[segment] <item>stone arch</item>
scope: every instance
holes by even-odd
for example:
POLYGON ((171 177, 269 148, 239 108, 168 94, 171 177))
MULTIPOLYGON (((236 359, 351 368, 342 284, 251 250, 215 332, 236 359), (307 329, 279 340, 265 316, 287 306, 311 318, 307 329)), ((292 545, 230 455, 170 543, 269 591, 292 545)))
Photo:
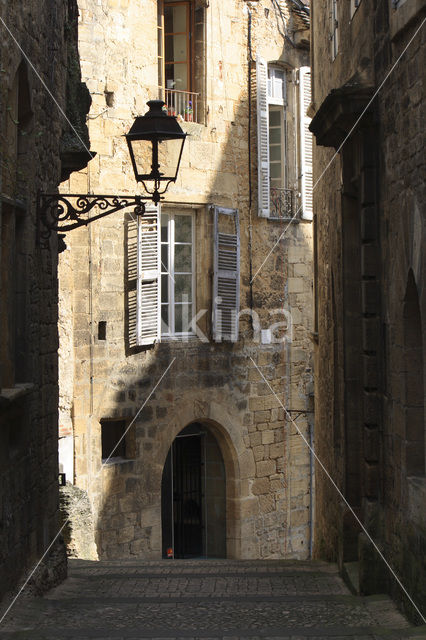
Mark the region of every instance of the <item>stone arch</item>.
POLYGON ((166 462, 173 443, 178 435, 183 431, 192 425, 197 424, 201 425, 214 439, 219 449, 223 462, 225 474, 225 489, 226 523, 225 537, 226 545, 226 558, 238 558, 240 554, 241 524, 240 511, 239 507, 240 501, 240 475, 239 470, 240 466, 237 451, 229 432, 224 428, 222 424, 211 418, 203 417, 193 419, 186 422, 178 428, 174 428, 168 441, 167 452, 163 449, 161 457, 163 473, 166 466, 166 462))
POLYGON ((409 269, 403 307, 403 331, 404 349, 403 353, 404 391, 405 447, 405 464, 407 476, 421 476, 425 474, 425 435, 424 412, 424 373, 422 323, 418 291, 412 269, 409 269))

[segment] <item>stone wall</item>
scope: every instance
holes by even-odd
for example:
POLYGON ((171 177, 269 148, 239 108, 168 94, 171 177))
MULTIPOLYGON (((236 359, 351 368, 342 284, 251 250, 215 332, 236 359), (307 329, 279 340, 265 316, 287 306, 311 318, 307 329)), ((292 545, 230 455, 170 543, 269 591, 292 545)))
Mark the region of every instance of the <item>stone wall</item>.
MULTIPOLYGON (((67 235, 68 249, 61 255, 60 286, 64 307, 61 326, 61 352, 68 354, 61 379, 61 424, 73 424, 76 484, 89 493, 96 523, 96 540, 100 557, 161 557, 161 480, 166 457, 175 437, 190 423, 201 423, 216 440, 224 460, 226 475, 226 552, 229 557, 249 558, 308 557, 310 542, 310 455, 295 429, 285 418, 282 402, 308 438, 312 423, 311 295, 311 223, 298 219, 292 222, 261 219, 257 214, 256 108, 254 99, 249 115, 248 72, 248 7, 242 0, 216 1, 205 7, 205 123, 181 122, 188 135, 177 182, 168 191, 161 209, 165 212, 180 209, 194 212, 196 235, 196 305, 201 314, 199 326, 208 339, 166 340, 144 349, 129 346, 127 264, 132 215, 122 212, 67 235), (214 343, 212 337, 213 219, 210 204, 239 208, 241 253, 241 316, 239 340, 235 343, 214 343), (127 420, 132 447, 131 457, 102 465, 101 419, 127 420), (284 320, 283 308, 292 321, 287 341, 261 345, 259 331, 254 331, 247 310, 258 313, 262 330, 284 320), (98 322, 106 322, 106 340, 98 338, 98 322), (271 387, 263 381, 255 362, 271 387)), ((83 77, 94 99, 89 117, 90 138, 98 156, 68 184, 70 192, 133 193, 136 185, 122 136, 129 128, 135 115, 146 112, 146 100, 157 96, 157 2, 121 3, 111 0, 103 8, 91 0, 80 0, 80 51, 83 77)), ((290 31, 293 18, 285 2, 285 13, 277 15, 270 1, 250 3, 252 12, 252 56, 257 51, 270 61, 281 60, 297 68, 307 63, 308 51, 286 44, 277 27, 277 20, 290 31)))
MULTIPOLYGON (((321 178, 315 191, 317 276, 316 433, 320 458, 420 609, 425 606, 425 587, 419 558, 424 556, 425 528, 417 508, 424 495, 424 374, 425 297, 424 216, 420 215, 425 191, 420 177, 424 167, 420 126, 422 86, 418 71, 424 52, 424 34, 417 33, 423 14, 418 3, 404 3, 396 10, 385 0, 373 4, 363 0, 352 16, 349 3, 339 3, 339 51, 334 62, 331 55, 329 12, 315 4, 313 18, 313 129, 318 145, 314 151, 314 180, 321 178)), ((370 542, 325 476, 317 473, 316 534, 316 556, 339 560, 342 569, 346 562, 359 561, 359 583, 355 586, 367 594, 388 588, 416 620, 418 616, 373 549, 370 542)))
MULTIPOLYGON (((52 6, 38 1, 21 3, 0 2, 1 32, 0 59, 0 151, 1 291, 0 452, 0 596, 14 589, 46 551, 58 530, 57 406, 58 402, 57 358, 58 335, 57 324, 57 245, 54 237, 46 244, 41 243, 36 208, 37 191, 54 192, 60 180, 61 172, 60 142, 69 127, 60 110, 67 109, 68 55, 73 55, 78 67, 78 56, 73 37, 76 27, 76 4, 71 0, 64 0, 52 6), (34 68, 46 84, 42 84, 34 68)), ((62 579, 66 572, 65 547, 58 542, 50 550, 32 580, 32 585, 40 592, 62 579)))

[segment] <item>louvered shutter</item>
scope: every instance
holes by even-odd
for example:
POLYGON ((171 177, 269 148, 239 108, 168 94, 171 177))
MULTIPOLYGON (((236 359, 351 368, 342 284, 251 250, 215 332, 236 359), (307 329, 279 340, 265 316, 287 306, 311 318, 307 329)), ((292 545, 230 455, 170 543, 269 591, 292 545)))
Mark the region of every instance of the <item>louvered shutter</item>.
POLYGON ((311 73, 309 67, 301 67, 299 73, 300 111, 300 115, 299 119, 300 123, 301 173, 301 196, 302 218, 312 220, 313 214, 312 190, 313 186, 312 155, 312 148, 313 142, 312 133, 308 130, 311 120, 307 115, 307 111, 311 101, 311 73))
POLYGON ((127 289, 127 328, 128 344, 129 348, 133 348, 137 346, 137 283, 138 243, 138 223, 136 214, 130 213, 127 217, 126 228, 127 262, 126 269, 127 289))
POLYGON ((146 204, 146 214, 138 217, 138 249, 137 274, 137 345, 149 345, 160 339, 161 333, 161 323, 160 308, 161 304, 160 287, 160 237, 159 208, 146 204))
POLYGON ((227 209, 213 206, 214 220, 214 269, 213 292, 213 338, 216 342, 229 341, 234 342, 238 340, 240 284, 240 247, 238 211, 234 209, 227 209))
POLYGON ((269 163, 269 119, 267 94, 268 76, 267 62, 257 55, 256 62, 257 94, 257 135, 258 157, 258 215, 264 217, 269 217, 270 213, 270 186, 269 163))

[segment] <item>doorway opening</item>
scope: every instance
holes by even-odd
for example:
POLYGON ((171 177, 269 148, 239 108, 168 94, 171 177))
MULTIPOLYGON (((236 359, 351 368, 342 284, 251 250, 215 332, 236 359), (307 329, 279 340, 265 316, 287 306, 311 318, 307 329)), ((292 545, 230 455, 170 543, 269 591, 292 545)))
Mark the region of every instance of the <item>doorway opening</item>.
POLYGON ((162 557, 183 558, 209 557, 226 558, 226 486, 225 467, 221 451, 215 437, 208 428, 200 423, 192 423, 180 432, 172 443, 165 462, 162 479, 162 557))

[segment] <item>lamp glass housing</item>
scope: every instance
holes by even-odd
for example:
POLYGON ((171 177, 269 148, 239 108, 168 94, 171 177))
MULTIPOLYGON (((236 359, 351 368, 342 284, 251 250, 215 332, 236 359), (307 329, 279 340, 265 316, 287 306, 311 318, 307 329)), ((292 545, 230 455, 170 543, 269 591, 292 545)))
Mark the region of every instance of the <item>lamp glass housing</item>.
POLYGON ((165 104, 162 100, 153 100, 148 102, 149 110, 144 116, 137 117, 126 137, 135 175, 136 181, 141 182, 154 181, 157 186, 161 182, 172 182, 176 181, 186 135, 181 128, 174 116, 169 116, 163 108, 165 104))
POLYGON ((144 140, 130 140, 131 150, 131 154, 136 181, 147 181, 151 180, 168 181, 175 181, 178 173, 184 140, 185 139, 171 139, 158 141, 144 140))

